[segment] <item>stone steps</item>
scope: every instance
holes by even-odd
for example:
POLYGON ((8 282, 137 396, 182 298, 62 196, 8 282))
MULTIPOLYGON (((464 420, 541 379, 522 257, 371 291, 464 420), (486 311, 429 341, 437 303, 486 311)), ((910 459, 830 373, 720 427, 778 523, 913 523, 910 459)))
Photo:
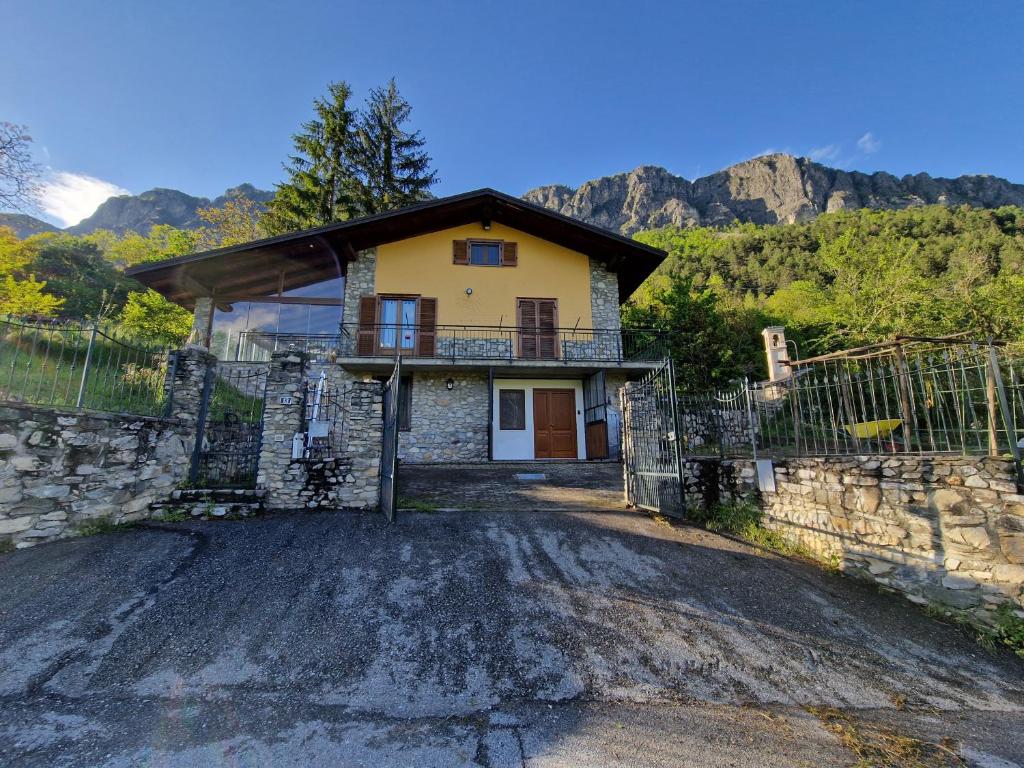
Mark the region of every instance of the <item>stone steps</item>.
POLYGON ((180 517, 182 512, 192 518, 205 519, 244 518, 253 516, 263 511, 266 491, 251 489, 179 489, 174 491, 168 501, 154 503, 149 506, 156 520, 162 517, 180 517))

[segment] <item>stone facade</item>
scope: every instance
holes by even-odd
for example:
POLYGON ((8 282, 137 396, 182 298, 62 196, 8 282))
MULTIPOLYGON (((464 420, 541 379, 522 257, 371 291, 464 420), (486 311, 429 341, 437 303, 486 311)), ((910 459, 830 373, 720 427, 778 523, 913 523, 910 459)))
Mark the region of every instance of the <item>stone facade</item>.
POLYGON ((266 491, 265 506, 272 509, 376 508, 379 504, 383 414, 382 409, 382 385, 375 381, 353 381, 337 366, 330 366, 329 378, 333 384, 343 384, 351 389, 344 424, 337 426, 345 434, 338 454, 326 460, 292 459, 292 439, 295 434, 305 430, 303 388, 308 376, 306 355, 300 352, 274 353, 268 375, 264 415, 263 437, 257 482, 261 489, 266 491))
POLYGON ((756 468, 750 460, 690 459, 684 466, 688 505, 709 505, 742 497, 757 498, 764 512, 765 525, 823 558, 838 558, 844 572, 871 580, 906 595, 912 602, 932 604, 963 613, 980 622, 991 622, 993 610, 1008 599, 1024 606, 1024 496, 1018 493, 1011 461, 990 457, 853 456, 791 459, 773 463, 775 492, 757 494, 756 468))
POLYGON ((411 431, 399 433, 399 458, 406 463, 458 462, 479 462, 488 460, 488 378, 484 372, 416 372, 413 378, 410 421, 411 431), (449 391, 445 383, 451 377, 455 386, 449 391))
POLYGON ((597 329, 620 330, 620 324, 618 280, 616 273, 609 271, 603 262, 591 256, 589 260, 590 274, 592 321, 593 328, 597 329))
MULTIPOLYGON (((358 323, 359 301, 362 296, 367 296, 375 294, 376 267, 377 253, 375 247, 357 253, 355 259, 349 261, 346 268, 344 290, 343 323, 353 326, 358 323)), ((342 355, 348 353, 344 339, 342 355)), ((354 339, 349 339, 349 343, 354 343, 354 339)))
POLYGON ((148 518, 150 504, 168 497, 174 487, 187 476, 192 447, 192 426, 179 420, 13 405, 0 406, 0 543, 8 542, 19 548, 71 535, 81 526, 101 518, 117 524, 148 518))
POLYGON ((204 296, 196 297, 193 318, 193 325, 188 339, 189 343, 204 348, 209 346, 214 309, 213 298, 204 296))

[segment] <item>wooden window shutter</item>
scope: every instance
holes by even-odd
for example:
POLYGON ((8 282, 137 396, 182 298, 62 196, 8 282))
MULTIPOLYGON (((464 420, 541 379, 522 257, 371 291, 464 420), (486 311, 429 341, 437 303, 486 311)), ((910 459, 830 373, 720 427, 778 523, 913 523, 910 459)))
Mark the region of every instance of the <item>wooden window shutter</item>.
POLYGON ((362 296, 359 301, 357 343, 356 355, 361 356, 372 356, 376 349, 376 324, 378 300, 376 296, 362 296))
POLYGON ((538 351, 538 357, 542 359, 553 359, 557 357, 557 305, 554 300, 537 300, 538 351))
POLYGON ((502 266, 513 267, 517 266, 517 242, 504 241, 502 247, 501 264, 502 266))
POLYGON ((469 257, 468 240, 453 240, 453 264, 458 264, 465 265, 469 264, 469 257))
POLYGON ((437 298, 419 298, 418 314, 417 355, 421 357, 434 357, 436 353, 436 332, 437 310, 437 298))
POLYGON ((537 358, 537 301, 530 299, 519 299, 517 303, 517 323, 519 327, 519 356, 525 358, 537 358))

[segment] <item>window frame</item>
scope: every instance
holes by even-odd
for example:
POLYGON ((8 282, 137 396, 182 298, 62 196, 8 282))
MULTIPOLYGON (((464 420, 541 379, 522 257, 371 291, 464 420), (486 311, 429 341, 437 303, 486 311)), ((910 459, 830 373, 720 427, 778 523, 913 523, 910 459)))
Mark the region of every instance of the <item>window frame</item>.
POLYGON ((499 267, 503 266, 504 254, 504 241, 495 239, 471 238, 467 240, 467 266, 490 267, 499 267), (472 259, 474 245, 482 245, 489 246, 496 245, 498 250, 497 255, 497 262, 493 264, 487 263, 475 263, 472 259))
POLYGON ((499 431, 526 431, 526 388, 498 388, 498 412, 499 431), (507 393, 516 396, 521 399, 519 410, 519 414, 521 421, 512 423, 521 425, 506 426, 505 412, 504 408, 506 400, 503 396, 507 393))
POLYGON ((399 302, 412 301, 414 305, 412 346, 408 348, 401 346, 399 337, 402 329, 406 326, 401 321, 400 304, 397 316, 399 322, 388 324, 394 326, 395 342, 399 350, 415 352, 419 341, 420 309, 420 302, 423 296, 416 294, 376 294, 375 329, 374 345, 376 350, 391 354, 396 350, 395 346, 384 346, 381 342, 381 335, 385 326, 383 315, 385 302, 391 300, 399 302))

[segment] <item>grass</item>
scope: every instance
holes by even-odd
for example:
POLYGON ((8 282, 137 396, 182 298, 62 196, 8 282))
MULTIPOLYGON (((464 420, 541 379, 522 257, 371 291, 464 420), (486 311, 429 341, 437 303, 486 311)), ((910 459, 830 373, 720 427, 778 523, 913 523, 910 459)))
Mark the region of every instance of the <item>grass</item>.
POLYGON ((412 498, 399 497, 396 506, 400 509, 411 509, 416 511, 429 513, 439 511, 439 506, 432 502, 424 500, 412 498))
POLYGON ((187 510, 178 507, 166 509, 157 519, 162 522, 182 522, 190 520, 191 516, 187 510))
POLYGON ((955 626, 972 635, 977 643, 989 651, 994 651, 1001 645, 1006 647, 1024 659, 1024 619, 1017 614, 1023 609, 1012 601, 1008 600, 995 611, 995 626, 983 625, 965 615, 934 605, 928 605, 921 607, 925 614, 932 618, 955 626))
POLYGON ((75 536, 91 536, 109 533, 127 527, 124 525, 119 525, 110 517, 98 517, 91 520, 86 521, 77 526, 74 531, 75 536))
POLYGON ((767 528, 762 524, 763 513, 755 503, 746 499, 720 504, 709 510, 698 509, 692 518, 710 531, 734 535, 757 546, 789 556, 794 556, 813 561, 826 570, 838 572, 841 560, 835 555, 825 561, 818 555, 805 547, 790 541, 776 531, 767 528))
MULTIPOLYGON (((9 328, 0 337, 0 399, 66 407, 76 407, 87 348, 88 332, 54 329, 17 331, 9 328)), ((98 334, 94 342, 83 394, 83 407, 97 410, 159 415, 163 407, 163 387, 167 353, 159 349, 127 346, 98 334)))
POLYGON ((10 553, 16 549, 14 542, 10 540, 2 540, 0 543, 0 554, 10 553))
POLYGON ((837 736, 844 747, 850 750, 857 758, 856 768, 945 768, 967 765, 952 740, 944 739, 940 742, 930 742, 901 734, 890 728, 857 720, 844 711, 829 707, 808 707, 808 711, 822 722, 825 728, 837 736))

